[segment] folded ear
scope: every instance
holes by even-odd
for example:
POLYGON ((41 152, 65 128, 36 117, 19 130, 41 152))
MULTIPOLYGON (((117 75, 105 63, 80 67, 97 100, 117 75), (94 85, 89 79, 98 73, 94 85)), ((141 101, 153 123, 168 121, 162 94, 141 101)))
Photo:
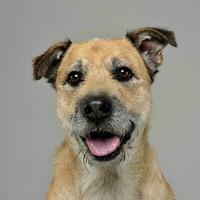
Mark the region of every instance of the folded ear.
POLYGON ((38 80, 42 78, 43 77, 47 78, 47 81, 52 84, 53 87, 55 87, 55 83, 57 72, 58 67, 65 53, 70 46, 71 45, 71 41, 69 40, 66 41, 57 43, 52 46, 42 54, 33 59, 33 75, 35 80, 38 80))
POLYGON ((158 70, 159 65, 161 65, 163 60, 162 49, 168 44, 173 45, 171 46, 177 47, 177 42, 176 44, 175 36, 173 32, 169 30, 161 28, 148 27, 144 27, 127 33, 126 36, 133 44, 138 50, 142 56, 145 63, 147 67, 149 75, 150 75, 152 82, 153 82, 155 74, 159 71, 158 70))

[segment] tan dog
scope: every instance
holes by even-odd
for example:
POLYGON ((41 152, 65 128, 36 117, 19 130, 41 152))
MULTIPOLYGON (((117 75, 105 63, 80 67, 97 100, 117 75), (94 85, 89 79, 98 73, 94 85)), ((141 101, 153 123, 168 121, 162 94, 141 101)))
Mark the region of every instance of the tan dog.
POLYGON ((158 66, 162 63, 162 49, 168 44, 177 47, 173 32, 159 28, 146 27, 126 34, 126 38, 122 39, 95 39, 80 43, 73 44, 69 41, 57 43, 33 61, 35 80, 44 77, 55 87, 57 94, 57 112, 62 124, 63 129, 65 133, 65 138, 58 150, 55 157, 55 167, 52 181, 46 199, 49 200, 175 200, 173 192, 162 174, 154 154, 148 142, 148 133, 149 119, 151 108, 151 85, 158 70, 158 66))

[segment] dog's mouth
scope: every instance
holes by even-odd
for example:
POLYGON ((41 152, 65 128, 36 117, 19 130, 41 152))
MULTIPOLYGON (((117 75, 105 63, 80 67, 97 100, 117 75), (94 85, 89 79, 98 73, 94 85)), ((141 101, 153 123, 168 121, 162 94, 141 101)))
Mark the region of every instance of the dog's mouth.
POLYGON ((89 132, 91 133, 85 136, 87 137, 82 137, 83 142, 84 142, 88 149, 90 153, 96 160, 103 161, 110 160, 114 158, 119 154, 122 147, 131 137, 131 133, 132 133, 135 126, 133 122, 131 122, 131 126, 130 127, 125 133, 126 134, 121 135, 110 132, 105 131, 95 131, 89 132))

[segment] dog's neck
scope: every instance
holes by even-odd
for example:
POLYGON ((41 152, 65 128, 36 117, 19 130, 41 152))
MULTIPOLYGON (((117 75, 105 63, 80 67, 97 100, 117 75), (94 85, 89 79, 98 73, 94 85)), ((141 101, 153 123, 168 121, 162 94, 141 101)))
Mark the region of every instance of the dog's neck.
POLYGON ((108 200, 116 200, 121 199, 132 200, 134 196, 137 200, 140 194, 139 187, 140 174, 133 170, 134 166, 130 164, 126 164, 118 166, 114 166, 106 169, 92 168, 88 169, 91 171, 86 170, 85 169, 82 177, 81 182, 80 188, 81 187, 82 194, 84 197, 84 199, 91 200, 103 200, 101 199, 108 200))

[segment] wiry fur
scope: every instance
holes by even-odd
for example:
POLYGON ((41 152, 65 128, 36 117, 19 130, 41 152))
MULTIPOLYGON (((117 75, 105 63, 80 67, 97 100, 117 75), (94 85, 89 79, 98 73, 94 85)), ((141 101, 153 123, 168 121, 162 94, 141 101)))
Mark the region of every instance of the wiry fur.
MULTIPOLYGON (((65 139, 57 151, 55 158, 55 163, 52 181, 45 200, 175 200, 173 192, 162 174, 154 153, 148 142, 148 135, 149 119, 151 108, 151 97, 150 90, 153 75, 159 63, 161 65, 161 49, 169 43, 175 46, 175 39, 173 33, 162 29, 148 27, 127 34, 128 39, 105 40, 97 39, 85 42, 74 44, 63 44, 68 53, 62 54, 59 66, 55 66, 56 74, 54 83, 57 93, 57 112, 62 124, 63 131, 65 132, 65 139), (122 146, 119 155, 112 160, 101 162, 94 159, 89 153, 87 148, 80 138, 94 129, 110 131, 122 137, 130 126, 130 121, 136 125, 132 132, 130 140, 122 146), (112 100, 113 108, 112 116, 105 122, 97 127, 89 123, 84 118, 80 111, 81 101, 86 97, 90 95, 98 95, 100 94, 107 95, 112 100), (112 78, 112 70, 117 65, 124 65, 129 67, 133 72, 135 76, 131 81, 122 83, 112 78), (84 73, 85 79, 78 87, 72 87, 66 81, 67 76, 73 69, 80 70, 84 73), (146 44, 146 39, 153 38, 153 44, 146 44), (143 51, 140 49, 142 44, 143 51)), ((49 78, 47 73, 49 67, 48 55, 52 56, 60 52, 60 46, 64 43, 59 43, 43 54, 34 61, 34 75, 38 74, 39 78, 43 77, 49 78)))

